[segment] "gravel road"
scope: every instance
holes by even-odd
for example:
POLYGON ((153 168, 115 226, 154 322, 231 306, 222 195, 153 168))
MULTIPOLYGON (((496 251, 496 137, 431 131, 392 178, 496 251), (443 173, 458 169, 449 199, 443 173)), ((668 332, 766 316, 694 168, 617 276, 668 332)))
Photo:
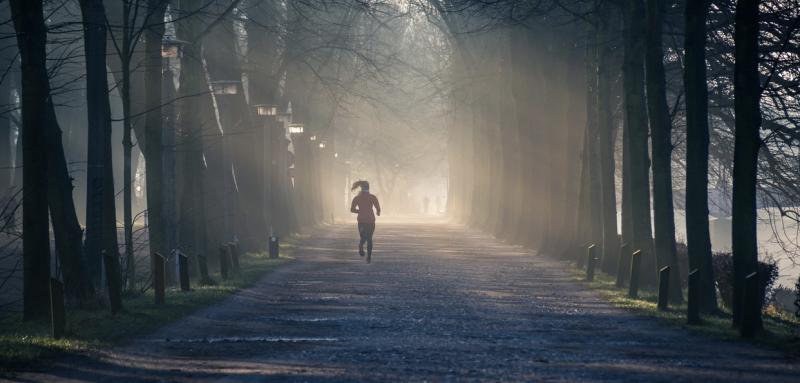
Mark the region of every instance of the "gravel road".
POLYGON ((323 228, 299 247, 296 261, 268 275, 253 287, 134 342, 114 349, 66 358, 47 371, 16 376, 22 381, 208 381, 233 382, 288 381, 336 382, 345 381, 511 381, 744 382, 800 382, 800 362, 786 359, 780 353, 755 348, 744 343, 709 340, 614 307, 573 281, 561 263, 497 241, 489 236, 446 223, 418 221, 414 222, 379 222, 372 264, 366 264, 356 251, 357 237, 354 225, 339 224, 323 228))

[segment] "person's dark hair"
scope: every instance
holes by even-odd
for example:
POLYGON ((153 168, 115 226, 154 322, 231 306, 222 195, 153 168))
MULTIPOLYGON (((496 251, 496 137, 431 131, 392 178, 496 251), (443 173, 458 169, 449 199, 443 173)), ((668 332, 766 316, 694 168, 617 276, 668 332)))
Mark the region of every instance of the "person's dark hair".
POLYGON ((360 180, 353 183, 351 190, 355 190, 359 188, 360 188, 363 190, 369 190, 369 185, 368 181, 362 180, 360 180))

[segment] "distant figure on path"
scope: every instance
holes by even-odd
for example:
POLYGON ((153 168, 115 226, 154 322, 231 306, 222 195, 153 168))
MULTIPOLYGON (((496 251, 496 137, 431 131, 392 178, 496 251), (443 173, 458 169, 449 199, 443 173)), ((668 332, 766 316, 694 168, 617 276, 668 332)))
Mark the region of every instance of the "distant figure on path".
POLYGON ((428 196, 425 196, 423 199, 423 214, 427 214, 430 202, 430 200, 428 196))
POLYGON ((360 237, 359 250, 359 255, 363 257, 365 255, 363 245, 367 243, 367 263, 371 263, 371 257, 373 246, 373 236, 375 229, 375 224, 376 220, 375 213, 380 216, 381 212, 381 208, 377 197, 369 192, 369 182, 361 180, 354 183, 351 190, 361 188, 360 193, 353 198, 350 211, 357 214, 358 229, 360 237), (373 207, 376 209, 373 213, 373 207))

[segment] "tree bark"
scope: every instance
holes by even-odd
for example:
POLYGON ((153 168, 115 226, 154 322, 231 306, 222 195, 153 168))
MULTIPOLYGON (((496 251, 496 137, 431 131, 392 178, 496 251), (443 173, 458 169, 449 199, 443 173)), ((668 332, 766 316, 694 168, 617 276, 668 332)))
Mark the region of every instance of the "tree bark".
POLYGON ((607 2, 603 2, 598 10, 597 22, 598 26, 596 42, 597 58, 596 63, 597 67, 596 76, 591 79, 597 82, 597 118, 600 173, 602 228, 602 269, 609 273, 615 273, 619 248, 617 221, 615 166, 614 151, 613 101, 612 84, 618 73, 613 67, 612 60, 614 47, 611 26, 612 20, 618 20, 613 13, 613 9, 607 2))
POLYGON ((46 44, 47 34, 42 12, 42 2, 38 0, 11 0, 10 4, 21 58, 22 78, 21 98, 22 102, 22 143, 24 168, 22 201, 23 211, 23 321, 44 318, 49 314, 49 289, 50 267, 47 165, 45 157, 41 155, 41 150, 46 147, 46 104, 50 93, 46 60, 46 44))
POLYGON ((86 59, 86 87, 88 118, 87 175, 86 232, 85 248, 90 274, 95 284, 99 286, 102 260, 101 252, 105 250, 108 254, 117 257, 118 252, 111 142, 111 122, 106 63, 106 24, 104 7, 101 0, 80 0, 84 29, 84 47, 86 59))
POLYGON ((655 256, 658 268, 670 266, 669 301, 678 304, 683 301, 680 281, 680 272, 676 254, 672 183, 671 159, 672 151, 671 132, 672 128, 666 96, 666 84, 663 60, 662 33, 664 0, 647 0, 646 63, 646 77, 647 99, 651 132, 653 187, 653 200, 655 256))
POLYGON ((708 98, 706 68, 706 20, 709 9, 709 0, 686 1, 685 15, 686 27, 684 46, 685 55, 684 78, 684 85, 686 96, 686 188, 685 203, 686 237, 690 270, 699 269, 698 292, 700 311, 706 313, 714 312, 717 308, 715 280, 714 280, 709 229, 708 186, 709 135, 708 116, 708 98))
POLYGON ((735 136, 733 178, 732 219, 732 244, 734 268, 734 284, 733 325, 741 327, 742 332, 754 332, 762 328, 760 302, 751 301, 749 306, 745 307, 744 292, 745 277, 752 272, 757 272, 758 257, 756 195, 758 154, 761 143, 759 131, 761 122, 760 105, 760 84, 758 70, 759 0, 739 0, 736 5, 735 28, 735 63, 734 74, 735 114, 735 136), (745 322, 744 318, 753 318, 745 322))
POLYGON ((166 249, 163 210, 163 176, 162 113, 162 67, 161 46, 165 28, 163 20, 166 9, 167 2, 162 0, 148 0, 148 16, 145 21, 144 32, 144 59, 145 71, 144 75, 145 89, 145 138, 146 142, 145 169, 147 176, 146 189, 148 216, 148 230, 150 250, 151 254, 158 252, 168 258, 170 249, 166 249))
POLYGON ((645 10, 643 0, 629 0, 625 7, 625 14, 623 81, 625 112, 627 122, 626 127, 629 131, 629 143, 626 155, 630 156, 630 186, 633 250, 642 250, 642 284, 653 285, 656 280, 656 266, 652 252, 652 234, 650 214, 650 194, 649 173, 650 161, 648 151, 648 128, 646 102, 644 88, 645 10))
MULTIPOLYGON (((208 177, 208 168, 217 159, 205 152, 208 145, 217 145, 217 142, 208 143, 207 137, 219 132, 212 112, 213 104, 202 61, 202 43, 197 36, 202 32, 202 23, 196 18, 183 18, 176 23, 177 38, 189 42, 183 47, 184 51, 180 61, 180 76, 179 80, 176 146, 180 148, 178 152, 178 167, 181 181, 178 186, 179 203, 178 218, 179 225, 178 244, 189 256, 203 255, 210 260, 217 252, 220 241, 216 241, 219 233, 220 221, 216 221, 217 217, 206 218, 207 189, 205 182, 208 177)), ((202 6, 202 2, 197 0, 181 0, 179 11, 189 13, 198 11, 202 6)), ((208 182, 219 182, 213 179, 208 182)))

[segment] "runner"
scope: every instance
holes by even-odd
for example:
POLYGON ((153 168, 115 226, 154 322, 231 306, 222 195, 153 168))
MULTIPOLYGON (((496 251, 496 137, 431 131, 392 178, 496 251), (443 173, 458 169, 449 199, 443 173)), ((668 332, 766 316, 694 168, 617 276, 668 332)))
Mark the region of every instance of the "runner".
POLYGON ((354 197, 351 206, 351 212, 357 214, 358 229, 360 237, 359 248, 359 255, 363 257, 365 255, 363 245, 367 243, 367 263, 371 263, 371 257, 373 246, 373 237, 376 219, 375 212, 379 217, 381 213, 381 208, 377 197, 369 192, 369 182, 361 180, 354 183, 351 190, 361 189, 360 193, 354 197), (373 206, 375 210, 373 213, 373 206))

